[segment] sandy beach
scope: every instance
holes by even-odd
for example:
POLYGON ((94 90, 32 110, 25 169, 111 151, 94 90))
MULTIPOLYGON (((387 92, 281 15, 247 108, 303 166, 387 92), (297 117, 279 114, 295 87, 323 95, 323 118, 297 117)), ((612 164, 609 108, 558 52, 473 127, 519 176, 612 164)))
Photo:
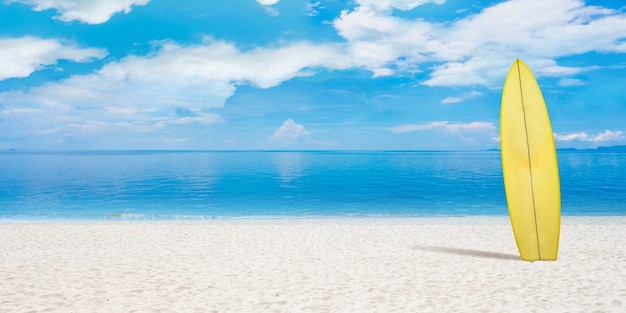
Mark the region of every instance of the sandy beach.
POLYGON ((313 219, 184 221, 156 222, 146 221, 112 222, 65 221, 61 222, 0 222, 0 312, 626 312, 626 217, 617 217, 563 217, 559 258, 556 262, 524 262, 519 259, 508 217, 313 219))

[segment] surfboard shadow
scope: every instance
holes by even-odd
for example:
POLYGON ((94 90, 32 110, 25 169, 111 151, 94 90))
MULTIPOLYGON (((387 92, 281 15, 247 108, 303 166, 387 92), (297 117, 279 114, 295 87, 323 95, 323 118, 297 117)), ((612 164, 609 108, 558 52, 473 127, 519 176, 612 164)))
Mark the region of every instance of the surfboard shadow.
POLYGON ((504 253, 485 251, 469 249, 455 248, 435 246, 415 246, 414 249, 443 253, 462 255, 476 257, 489 258, 507 260, 521 260, 521 256, 517 255, 504 253))

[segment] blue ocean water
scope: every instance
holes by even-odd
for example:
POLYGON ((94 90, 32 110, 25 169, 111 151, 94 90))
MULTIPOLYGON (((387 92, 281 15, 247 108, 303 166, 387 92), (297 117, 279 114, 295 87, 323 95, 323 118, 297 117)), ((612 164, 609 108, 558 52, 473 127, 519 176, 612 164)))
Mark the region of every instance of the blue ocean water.
MULTIPOLYGON (((207 152, 185 151, 114 151, 32 152, 0 151, 0 220, 95 219, 184 219, 207 218, 370 216, 435 216, 508 215, 502 179, 500 155, 498 151, 470 152, 330 151, 215 151, 207 152)), ((626 153, 559 152, 562 198, 562 214, 567 215, 626 215, 626 153)))

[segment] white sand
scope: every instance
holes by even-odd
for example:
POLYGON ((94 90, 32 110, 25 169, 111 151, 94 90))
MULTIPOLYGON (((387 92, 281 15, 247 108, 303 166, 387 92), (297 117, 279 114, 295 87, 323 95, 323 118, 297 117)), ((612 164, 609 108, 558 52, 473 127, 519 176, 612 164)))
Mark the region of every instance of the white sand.
POLYGON ((563 218, 559 261, 527 263, 520 261, 507 217, 489 218, 360 219, 204 221, 199 222, 0 222, 0 312, 448 312, 626 312, 626 217, 563 218))

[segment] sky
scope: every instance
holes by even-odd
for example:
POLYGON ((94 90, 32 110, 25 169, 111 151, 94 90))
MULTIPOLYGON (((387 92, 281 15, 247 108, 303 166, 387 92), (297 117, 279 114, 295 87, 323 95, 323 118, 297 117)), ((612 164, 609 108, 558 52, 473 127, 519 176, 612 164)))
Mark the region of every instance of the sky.
POLYGON ((510 67, 518 57, 532 69, 544 94, 558 148, 588 148, 626 144, 626 4, 622 1, 537 0, 501 1, 419 0, 305 0, 240 0, 218 1, 191 0, 0 0, 0 149, 30 149, 285 150, 477 150, 499 148, 499 118, 502 87, 510 67))

